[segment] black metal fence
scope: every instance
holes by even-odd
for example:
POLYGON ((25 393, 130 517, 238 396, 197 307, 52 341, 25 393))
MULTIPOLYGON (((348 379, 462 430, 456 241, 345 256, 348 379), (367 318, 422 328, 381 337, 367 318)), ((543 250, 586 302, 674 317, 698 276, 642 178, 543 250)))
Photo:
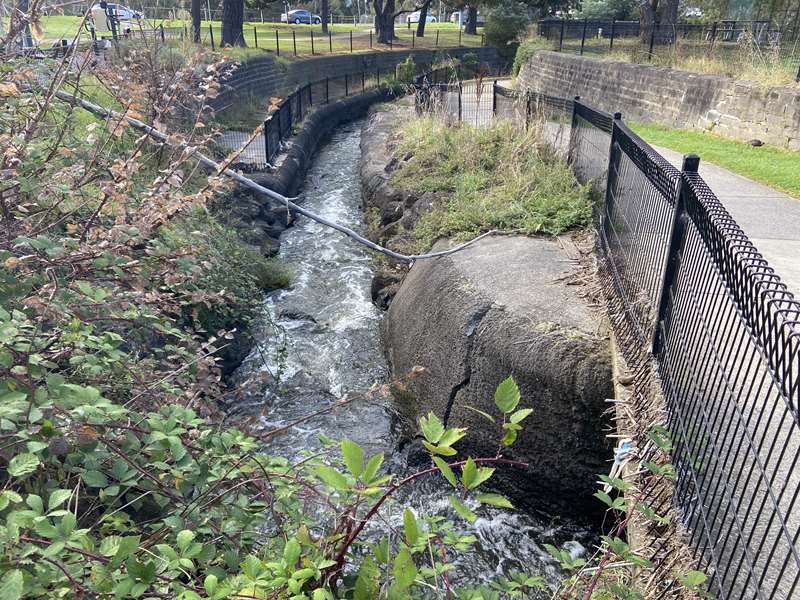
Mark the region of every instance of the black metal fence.
POLYGON ((756 62, 770 61, 776 65, 784 64, 800 82, 800 27, 795 21, 780 29, 769 21, 740 21, 732 20, 709 23, 683 23, 671 24, 656 22, 646 25, 636 21, 620 21, 612 19, 589 20, 547 19, 538 22, 539 37, 549 41, 552 49, 557 51, 580 54, 602 55, 622 51, 632 52, 648 60, 656 58, 674 59, 679 57, 734 59, 739 55, 743 59, 748 55, 747 47, 756 62))
POLYGON ((221 144, 226 151, 239 153, 234 162, 238 168, 257 170, 263 169, 270 165, 278 152, 282 149, 293 134, 293 130, 315 106, 327 104, 335 100, 364 92, 387 82, 394 77, 394 72, 378 69, 332 78, 326 78, 300 87, 269 109, 269 113, 263 123, 263 131, 256 136, 252 131, 240 131, 229 129, 223 133, 221 144))
MULTIPOLYGON (((701 568, 708 574, 707 589, 718 598, 796 598, 800 592, 800 468, 800 436, 798 414, 800 403, 800 305, 697 172, 699 158, 687 156, 678 170, 626 126, 619 114, 611 115, 582 102, 537 94, 522 94, 494 85, 488 115, 506 117, 526 126, 534 118, 548 126, 565 134, 561 139, 578 180, 592 181, 605 195, 596 212, 602 268, 614 330, 629 364, 646 362, 660 384, 668 428, 673 437, 672 461, 676 471, 672 501, 688 534, 688 544, 701 568)), ((641 400, 647 410, 653 410, 654 395, 647 388, 641 400)), ((429 105, 419 101, 420 111, 429 105)))

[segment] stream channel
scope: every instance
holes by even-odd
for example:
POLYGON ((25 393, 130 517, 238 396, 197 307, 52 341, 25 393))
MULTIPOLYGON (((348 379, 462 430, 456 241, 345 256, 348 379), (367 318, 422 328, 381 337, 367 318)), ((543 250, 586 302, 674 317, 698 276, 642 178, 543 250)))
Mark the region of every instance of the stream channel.
MULTIPOLYGON (((234 376, 236 384, 246 389, 231 412, 238 416, 254 418, 266 432, 326 407, 349 394, 358 394, 387 381, 389 372, 381 344, 379 328, 383 313, 371 303, 370 286, 374 271, 373 259, 364 247, 336 231, 300 216, 281 236, 280 258, 295 274, 291 288, 270 293, 265 297, 263 322, 258 329, 256 346, 234 376)), ((525 514, 484 507, 475 509, 480 518, 472 525, 457 517, 448 503, 449 484, 440 476, 431 476, 403 490, 396 503, 389 503, 366 535, 377 539, 391 528, 402 532, 402 507, 410 505, 417 515, 444 515, 478 540, 472 551, 457 558, 451 581, 463 586, 483 585, 500 575, 516 571, 543 576, 552 587, 561 579, 557 563, 544 550, 543 543, 555 544, 578 556, 592 541, 593 533, 564 519, 540 514, 525 514)), ((389 396, 374 393, 294 426, 271 440, 264 451, 297 461, 322 447, 321 438, 350 439, 362 445, 368 455, 385 451, 387 468, 399 476, 417 470, 407 465, 413 432, 389 396)), ((300 195, 305 208, 356 230, 363 228, 359 174, 361 120, 338 128, 316 155, 300 195)))

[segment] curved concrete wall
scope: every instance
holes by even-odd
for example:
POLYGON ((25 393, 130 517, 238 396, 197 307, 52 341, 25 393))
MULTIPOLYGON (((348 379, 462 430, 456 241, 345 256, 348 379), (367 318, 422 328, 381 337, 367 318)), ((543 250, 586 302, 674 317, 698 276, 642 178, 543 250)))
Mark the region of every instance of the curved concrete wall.
MULTIPOLYGON (((271 53, 245 62, 228 77, 223 77, 221 91, 211 106, 216 110, 222 110, 231 105, 244 94, 259 94, 265 98, 284 95, 298 86, 321 80, 327 77, 334 78, 352 74, 359 74, 365 70, 372 72, 379 68, 384 73, 393 70, 395 66, 411 55, 417 65, 430 65, 438 53, 428 49, 415 49, 403 51, 364 53, 324 56, 292 61, 287 64, 276 61, 271 53)), ((497 50, 492 47, 479 47, 477 48, 457 48, 439 50, 438 54, 445 54, 458 58, 468 53, 477 54, 480 60, 494 67, 500 60, 497 50)))
POLYGON ((800 151, 800 89, 780 87, 766 87, 750 81, 737 81, 726 77, 698 74, 666 68, 589 58, 562 53, 543 51, 538 53, 521 68, 518 82, 521 88, 569 98, 577 95, 589 102, 609 112, 621 111, 628 120, 653 121, 679 127, 711 129, 725 136, 745 141, 756 138, 770 144, 800 151))

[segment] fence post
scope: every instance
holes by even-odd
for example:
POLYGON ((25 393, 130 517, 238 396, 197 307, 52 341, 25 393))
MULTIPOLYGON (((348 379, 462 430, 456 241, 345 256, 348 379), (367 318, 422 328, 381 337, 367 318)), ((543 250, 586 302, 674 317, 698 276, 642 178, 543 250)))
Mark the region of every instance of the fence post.
POLYGON ((279 146, 283 139, 283 134, 282 119, 281 115, 282 111, 282 107, 280 105, 277 110, 273 113, 272 118, 277 121, 278 131, 278 136, 279 146))
POLYGON ((615 32, 615 27, 616 19, 612 17, 610 40, 609 52, 613 51, 613 47, 615 32))
POLYGON ((362 89, 362 95, 365 91, 365 73, 362 69, 361 77, 362 89))
POLYGON ((331 53, 333 52, 332 43, 332 32, 330 31, 328 32, 329 40, 329 52, 331 53))
POLYGON ((577 105, 580 100, 580 96, 576 95, 573 100, 572 114, 571 118, 570 135, 570 139, 568 148, 567 159, 568 164, 572 165, 574 160, 574 150, 575 150, 573 142, 575 138, 575 134, 577 127, 577 105))
POLYGON ((686 207, 687 183, 686 173, 697 173, 699 166, 699 156, 692 154, 688 154, 683 157, 680 177, 676 191, 675 206, 666 256, 658 298, 658 310, 655 325, 652 334, 652 353, 658 355, 662 349, 662 339, 659 335, 660 325, 665 317, 669 302, 669 291, 674 283, 679 261, 678 250, 685 233, 687 223, 689 219, 686 207))
POLYGON ((314 38, 313 29, 310 30, 311 51, 312 57, 315 53, 314 38))
POLYGON ((586 35, 588 20, 589 19, 585 18, 584 21, 582 32, 582 37, 581 42, 580 53, 581 57, 584 53, 584 51, 586 35))
POLYGON ((165 43, 165 36, 163 24, 160 24, 160 35, 162 43, 165 43))
POLYGON ((558 51, 561 52, 563 47, 563 43, 565 26, 565 20, 563 19, 562 18, 561 23, 559 42, 559 47, 558 51))
POLYGON ((458 87, 458 121, 461 122, 462 120, 462 84, 459 80, 458 87))
POLYGON ((438 47, 439 45, 439 31, 437 28, 436 33, 436 39, 435 46, 438 47))
POLYGON ((298 122, 302 121, 303 117, 302 100, 302 88, 300 88, 296 91, 297 103, 297 107, 298 109, 297 114, 297 118, 298 122))
POLYGON ((497 81, 496 78, 493 82, 492 87, 492 114, 496 116, 496 95, 497 81))
POLYGON ((255 27, 253 27, 254 37, 255 43, 255 47, 258 48, 259 47, 258 38, 257 28, 255 27))
MULTIPOLYGON (((618 134, 619 124, 622 118, 621 112, 616 112, 613 116, 611 138, 609 150, 609 164, 607 172, 607 177, 605 198, 606 212, 607 215, 613 205, 614 196, 612 190, 614 185, 619 159, 619 152, 616 147, 617 145, 616 141, 618 134)), ((604 225, 601 222, 601 227, 604 225)))
POLYGON ((287 110, 288 118, 288 126, 287 137, 291 136, 292 126, 294 121, 293 117, 294 117, 292 108, 291 97, 290 97, 285 104, 287 110))
POLYGON ((325 103, 328 104, 329 102, 329 79, 327 76, 325 79, 325 103))
POLYGON ((345 74, 344 78, 345 88, 345 96, 346 98, 349 94, 349 78, 348 74, 345 74))
POLYGON ((380 71, 379 67, 376 66, 376 85, 380 86, 380 71))
POLYGON ((372 30, 370 30, 369 35, 369 48, 372 49, 373 45, 373 34, 372 30))
POLYGON ((352 30, 350 30, 349 35, 350 53, 353 53, 353 34, 352 30))
POLYGON ((412 50, 415 46, 415 37, 416 37, 413 33, 411 37, 412 41, 412 50))
POLYGON ((276 52, 276 56, 280 56, 279 34, 279 33, 277 29, 276 28, 275 32, 276 52))
POLYGON ((211 23, 209 25, 210 38, 212 49, 213 52, 215 49, 215 44, 213 30, 211 23))
POLYGON ((294 29, 292 31, 293 48, 294 52, 294 56, 297 56, 296 34, 296 33, 294 29))

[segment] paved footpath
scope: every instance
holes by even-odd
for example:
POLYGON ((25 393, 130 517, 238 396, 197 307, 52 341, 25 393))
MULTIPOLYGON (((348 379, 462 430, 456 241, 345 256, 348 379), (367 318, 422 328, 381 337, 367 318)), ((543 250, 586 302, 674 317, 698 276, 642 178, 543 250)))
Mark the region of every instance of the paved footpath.
MULTIPOLYGON (((699 173, 754 244, 796 297, 800 299, 800 200, 702 160, 701 156, 699 173)), ((681 166, 682 154, 662 147, 653 147, 677 168, 681 166)))

